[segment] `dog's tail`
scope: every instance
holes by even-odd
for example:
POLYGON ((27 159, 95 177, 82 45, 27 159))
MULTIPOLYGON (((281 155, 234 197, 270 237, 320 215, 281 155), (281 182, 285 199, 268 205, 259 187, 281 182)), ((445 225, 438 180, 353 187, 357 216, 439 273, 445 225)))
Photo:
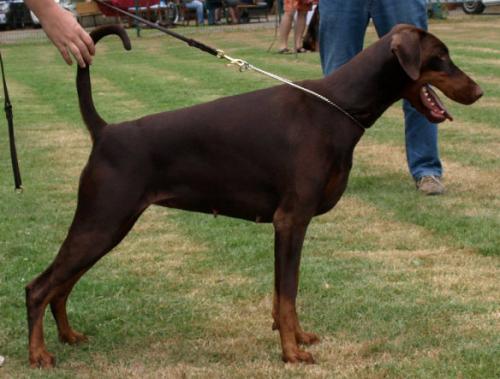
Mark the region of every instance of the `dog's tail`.
MULTIPOLYGON (((107 124, 99 115, 95 109, 92 97, 91 85, 89 69, 88 65, 84 68, 78 67, 76 81, 81 115, 89 131, 93 141, 97 140, 102 130, 107 124)), ((122 41, 123 45, 126 50, 130 50, 131 46, 129 38, 125 30, 120 25, 110 25, 95 29, 90 34, 95 44, 102 38, 110 34, 115 34, 119 36, 122 41)))

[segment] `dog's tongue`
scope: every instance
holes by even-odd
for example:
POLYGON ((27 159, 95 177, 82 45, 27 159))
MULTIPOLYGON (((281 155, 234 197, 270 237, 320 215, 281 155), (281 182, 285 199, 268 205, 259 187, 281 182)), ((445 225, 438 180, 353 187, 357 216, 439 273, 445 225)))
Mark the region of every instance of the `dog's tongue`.
POLYGON ((432 88, 427 84, 421 88, 420 95, 423 104, 429 109, 432 116, 438 120, 443 121, 446 119, 453 120, 452 116, 450 114, 441 101, 438 96, 432 88))

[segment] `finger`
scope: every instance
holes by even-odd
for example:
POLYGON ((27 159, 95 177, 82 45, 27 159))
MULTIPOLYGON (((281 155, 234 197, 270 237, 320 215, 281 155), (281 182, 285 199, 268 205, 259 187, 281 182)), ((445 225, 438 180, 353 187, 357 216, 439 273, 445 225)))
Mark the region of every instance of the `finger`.
POLYGON ((63 58, 66 62, 68 65, 72 65, 73 62, 70 55, 67 50, 66 47, 62 46, 58 46, 58 48, 63 58))
POLYGON ((92 39, 89 34, 82 29, 81 37, 83 41, 87 47, 89 52, 91 55, 95 55, 95 45, 92 39))
POLYGON ((92 57, 90 52, 87 46, 82 40, 79 40, 75 42, 76 45, 85 62, 90 65, 92 62, 92 57))
POLYGON ((79 49, 74 43, 70 43, 68 46, 68 48, 78 63, 78 65, 82 68, 86 67, 86 64, 79 49))

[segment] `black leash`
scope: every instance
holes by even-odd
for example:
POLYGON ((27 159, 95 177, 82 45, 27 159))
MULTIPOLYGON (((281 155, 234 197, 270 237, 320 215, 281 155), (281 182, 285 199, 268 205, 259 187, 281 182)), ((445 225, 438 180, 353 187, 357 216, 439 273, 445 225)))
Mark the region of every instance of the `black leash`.
POLYGON ((3 60, 0 52, 0 62, 2 77, 4 92, 4 108, 8 125, 8 129, 10 150, 11 159, 14 178, 15 186, 15 190, 22 190, 22 183, 18 160, 15 141, 12 106, 11 104, 7 86, 5 77, 3 60))
POLYGON ((159 30, 173 37, 186 42, 190 46, 197 48, 210 54, 216 56, 218 55, 218 50, 213 48, 193 39, 188 38, 172 31, 155 23, 131 13, 102 0, 93 0, 100 4, 104 6, 121 14, 129 17, 152 28, 159 30))

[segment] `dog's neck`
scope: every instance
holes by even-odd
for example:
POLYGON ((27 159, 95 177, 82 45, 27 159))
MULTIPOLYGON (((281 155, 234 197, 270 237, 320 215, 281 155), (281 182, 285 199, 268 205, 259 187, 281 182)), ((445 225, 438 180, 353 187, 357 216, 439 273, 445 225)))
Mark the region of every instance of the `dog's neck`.
POLYGON ((401 98, 403 89, 410 79, 404 72, 390 48, 390 38, 385 37, 364 50, 351 60, 323 80, 327 97, 336 103, 358 120, 366 128, 370 127, 385 111, 388 107, 401 98), (372 62, 368 66, 366 62, 372 62))

